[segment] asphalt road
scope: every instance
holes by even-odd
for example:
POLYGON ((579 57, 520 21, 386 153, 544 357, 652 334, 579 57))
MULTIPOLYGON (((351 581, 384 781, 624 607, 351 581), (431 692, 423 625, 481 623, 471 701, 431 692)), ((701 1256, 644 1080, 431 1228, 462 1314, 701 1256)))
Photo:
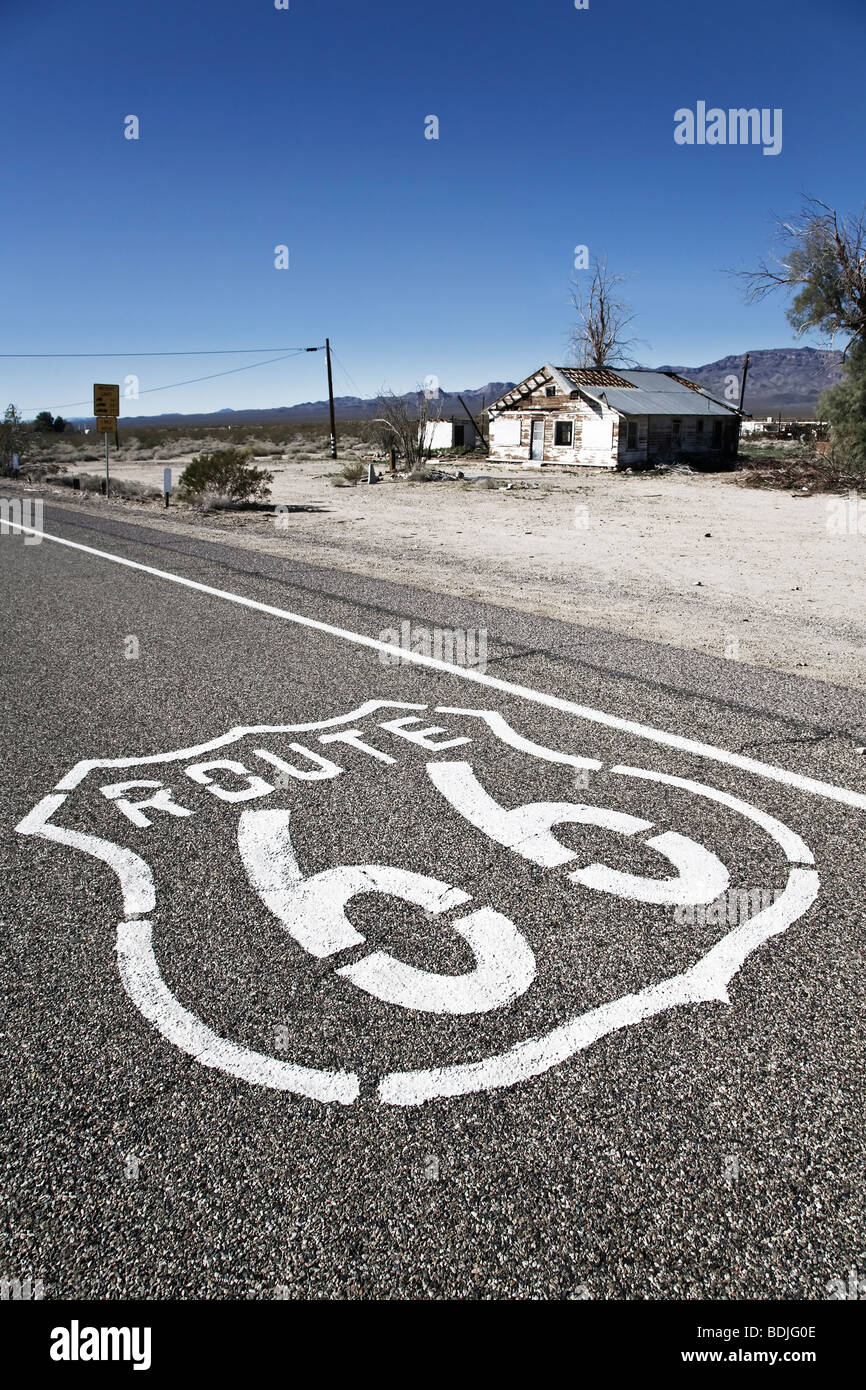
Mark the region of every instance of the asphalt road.
POLYGON ((2 536, 4 792, 0 905, 11 1139, 6 1144, 4 1277, 42 1279, 46 1298, 306 1298, 827 1299, 854 1268, 864 1280, 864 837, 866 813, 866 701, 851 692, 449 598, 403 585, 317 569, 282 560, 47 506, 43 541, 2 536), (448 630, 427 665, 385 652, 404 622, 423 658, 424 630, 448 630), (449 646, 468 630, 472 668, 450 670, 449 646))

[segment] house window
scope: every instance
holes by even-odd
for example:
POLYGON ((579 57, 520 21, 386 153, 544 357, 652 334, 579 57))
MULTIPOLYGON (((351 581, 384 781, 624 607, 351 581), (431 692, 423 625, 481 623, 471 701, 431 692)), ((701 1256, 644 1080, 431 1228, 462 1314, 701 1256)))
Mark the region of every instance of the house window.
POLYGON ((626 446, 628 450, 635 450, 637 447, 638 433, 638 425, 636 420, 629 420, 627 424, 627 437, 626 446))
POLYGON ((672 419, 671 424, 671 439, 672 447, 679 448, 681 441, 681 429, 682 421, 679 419, 672 419))
POLYGON ((696 433, 698 436, 702 436, 704 432, 704 421, 702 417, 698 417, 696 420, 696 433))
POLYGON ((556 422, 554 444, 561 447, 571 447, 573 439, 573 423, 570 421, 563 421, 561 420, 556 422))
POLYGON ((722 422, 718 419, 714 419, 712 429, 712 446, 715 450, 721 447, 722 435, 722 422))
POLYGON ((519 447, 521 443, 521 420, 517 418, 498 417, 491 420, 491 442, 493 450, 519 447))
POLYGON ((546 397, 554 397, 556 394, 556 389, 555 385, 548 385, 545 390, 546 397))
POLYGON ((461 423, 455 423, 453 426, 453 447, 464 447, 465 439, 465 426, 461 423))

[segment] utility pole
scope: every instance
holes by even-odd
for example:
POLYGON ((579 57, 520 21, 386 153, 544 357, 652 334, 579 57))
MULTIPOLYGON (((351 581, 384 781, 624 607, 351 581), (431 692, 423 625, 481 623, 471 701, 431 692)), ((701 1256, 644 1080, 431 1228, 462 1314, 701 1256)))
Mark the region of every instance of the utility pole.
POLYGON ((747 376, 750 362, 750 355, 747 351, 744 361, 738 410, 742 413, 744 402, 747 376))
POLYGON ((326 348, 330 417, 330 446, 332 459, 337 459, 337 444, 332 374, 331 357, 329 340, 326 336, 326 348))
POLYGON ((487 449, 488 442, 481 427, 476 421, 465 402, 462 396, 458 393, 457 397, 467 416, 472 423, 477 435, 481 438, 482 442, 487 449))

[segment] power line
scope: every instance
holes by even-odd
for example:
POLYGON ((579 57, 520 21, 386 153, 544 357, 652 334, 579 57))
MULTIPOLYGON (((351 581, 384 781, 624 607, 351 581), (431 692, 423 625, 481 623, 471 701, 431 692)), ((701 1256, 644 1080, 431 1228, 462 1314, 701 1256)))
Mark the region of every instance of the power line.
POLYGON ((350 386, 353 387, 359 398, 362 395, 361 390, 351 376, 332 346, 331 347, 331 355, 337 363, 350 386))
MULTIPOLYGON (((283 355, 260 362, 225 371, 207 375, 203 377, 146 389, 137 394, 150 394, 192 384, 196 384, 206 381, 254 369, 290 358, 313 349, 298 348, 291 350, 283 355)), ((58 409, 68 409, 80 406, 91 405, 91 399, 81 401, 64 403, 54 408, 58 409)), ((33 410, 39 408, 35 406, 22 406, 21 410, 33 410)))
POLYGON ((120 353, 0 353, 0 359, 11 359, 15 360, 32 359, 103 359, 114 358, 188 356, 253 354, 265 351, 291 354, 324 350, 324 345, 312 347, 272 347, 256 349, 238 349, 128 352, 120 353))

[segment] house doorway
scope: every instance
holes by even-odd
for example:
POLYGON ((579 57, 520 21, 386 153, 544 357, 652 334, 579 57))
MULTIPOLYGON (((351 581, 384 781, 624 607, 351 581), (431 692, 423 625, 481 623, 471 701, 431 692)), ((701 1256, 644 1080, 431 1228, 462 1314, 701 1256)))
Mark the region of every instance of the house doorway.
POLYGON ((543 461, 544 455, 544 441, 545 421, 542 419, 532 421, 530 447, 530 461, 543 461))

